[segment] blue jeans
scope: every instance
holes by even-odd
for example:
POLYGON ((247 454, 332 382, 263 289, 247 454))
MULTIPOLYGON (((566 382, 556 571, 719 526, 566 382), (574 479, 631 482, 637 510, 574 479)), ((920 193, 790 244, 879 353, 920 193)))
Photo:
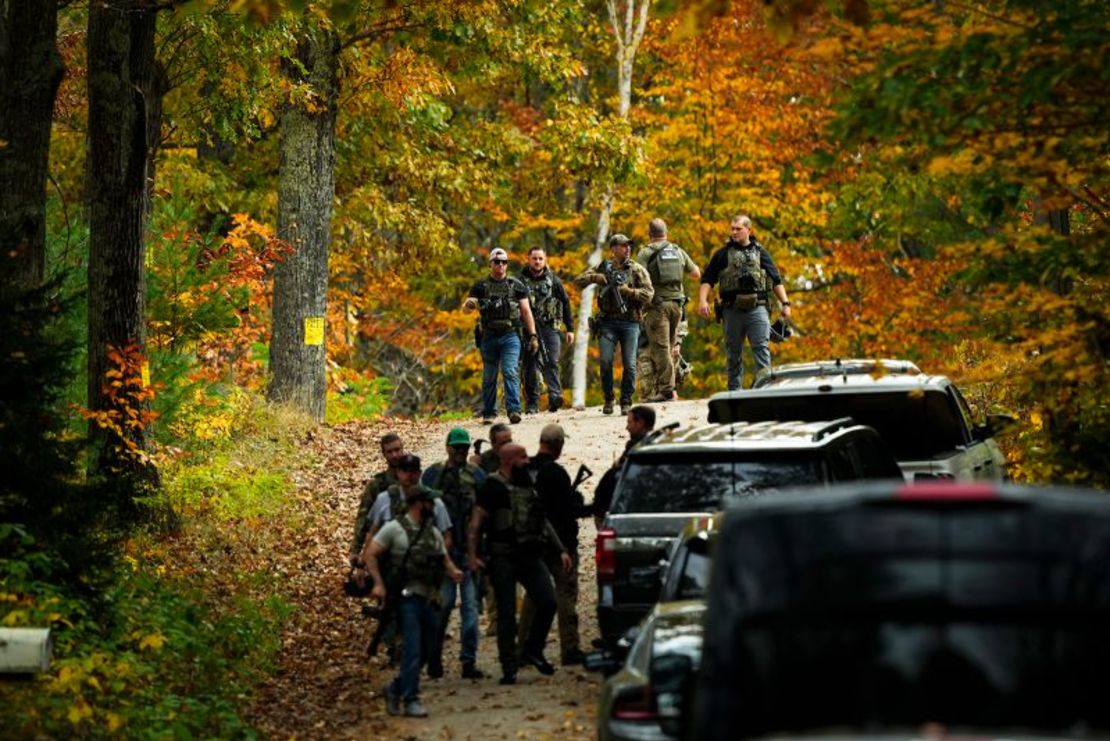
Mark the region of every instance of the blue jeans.
POLYGON ((467 569, 463 569, 463 582, 457 585, 449 578, 445 579, 441 591, 441 606, 439 614, 439 626, 431 656, 442 662, 442 653, 445 634, 450 617, 456 601, 456 595, 461 594, 460 616, 461 630, 461 652, 460 657, 462 666, 475 664, 478 644, 478 611, 476 586, 473 574, 467 569))
POLYGON ((742 358, 743 345, 745 338, 749 341, 754 359, 756 373, 771 366, 771 357, 769 348, 770 326, 768 310, 766 306, 756 306, 750 309, 724 308, 723 313, 724 334, 727 356, 727 368, 728 390, 737 390, 742 388, 743 373, 742 358))
POLYGON ((435 637, 438 624, 438 608, 433 602, 422 596, 413 595, 401 598, 398 611, 402 643, 402 655, 400 665, 400 672, 390 684, 390 689, 401 698, 403 702, 410 702, 419 698, 419 683, 421 666, 430 649, 435 637))
POLYGON ((621 344, 622 366, 620 402, 630 402, 634 393, 636 378, 636 356, 641 325, 637 322, 609 319, 602 319, 597 322, 600 357, 600 375, 603 392, 606 400, 614 399, 614 379, 613 366, 617 343, 621 344))
POLYGON ((482 400, 482 416, 487 417, 494 417, 496 412, 497 392, 497 376, 499 368, 503 381, 505 405, 507 413, 517 413, 521 411, 518 365, 521 351, 521 338, 517 332, 512 331, 499 335, 487 332, 483 333, 481 344, 481 353, 483 361, 482 400))

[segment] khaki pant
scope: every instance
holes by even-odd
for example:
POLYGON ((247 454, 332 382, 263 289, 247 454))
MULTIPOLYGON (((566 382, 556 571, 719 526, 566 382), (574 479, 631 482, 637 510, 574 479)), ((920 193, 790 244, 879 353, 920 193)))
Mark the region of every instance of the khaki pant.
MULTIPOLYGON (((571 573, 564 572, 559 556, 547 556, 544 560, 552 576, 554 583, 561 657, 566 657, 569 653, 580 651, 579 632, 579 621, 577 611, 578 587, 578 556, 576 552, 572 554, 573 566, 571 573)), ((525 597, 518 628, 519 645, 523 645, 523 639, 527 634, 535 613, 531 600, 525 597)))
POLYGON ((645 310, 642 321, 643 329, 647 337, 647 353, 650 363, 651 380, 642 375, 644 390, 650 392, 649 400, 661 398, 667 400, 672 397, 674 389, 674 365, 672 353, 677 340, 678 327, 682 317, 682 306, 680 302, 672 301, 663 301, 652 305, 645 310))

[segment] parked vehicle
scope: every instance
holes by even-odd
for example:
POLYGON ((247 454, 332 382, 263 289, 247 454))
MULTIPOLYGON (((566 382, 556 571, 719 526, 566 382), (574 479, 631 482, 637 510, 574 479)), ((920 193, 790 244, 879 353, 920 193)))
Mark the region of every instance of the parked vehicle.
POLYGON ((691 693, 672 672, 669 691, 694 698, 683 737, 700 740, 824 735, 831 732, 842 737, 919 734, 926 723, 948 735, 1027 737, 1031 734, 1104 735, 1110 728, 1110 498, 1108 493, 979 483, 930 482, 916 485, 858 484, 827 488, 818 498, 805 491, 752 500, 729 511, 717 540, 704 624, 704 651, 691 693))
POLYGON ((761 376, 752 389, 718 393, 709 402, 709 421, 718 423, 781 420, 820 420, 850 417, 858 423, 873 427, 890 447, 907 480, 940 478, 962 480, 1004 480, 1005 459, 992 435, 1013 417, 1006 415, 989 415, 985 423, 975 424, 969 405, 954 384, 945 376, 925 375, 909 361, 848 360, 783 365, 761 376))
POLYGON ((733 501, 795 486, 872 478, 900 478, 901 472, 889 451, 873 429, 843 419, 832 421, 713 425, 659 431, 629 453, 618 479, 611 509, 596 539, 599 626, 603 640, 612 645, 630 627, 636 625, 649 612, 659 593, 660 563, 674 539, 692 516, 712 514, 733 501))

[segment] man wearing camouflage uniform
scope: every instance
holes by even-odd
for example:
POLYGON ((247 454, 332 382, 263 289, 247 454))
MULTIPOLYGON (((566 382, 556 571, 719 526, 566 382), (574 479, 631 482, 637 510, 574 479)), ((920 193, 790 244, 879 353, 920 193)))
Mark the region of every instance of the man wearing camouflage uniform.
POLYGON ((701 276, 700 270, 686 252, 667 239, 667 226, 661 218, 651 220, 649 227, 650 242, 637 254, 636 261, 648 270, 654 292, 652 301, 643 311, 642 330, 646 336, 648 355, 652 377, 640 376, 642 386, 648 391, 647 402, 664 402, 674 399, 675 383, 674 350, 678 343, 677 332, 682 319, 686 296, 683 279, 687 273, 696 280, 701 276))
POLYGON ((746 337, 752 348, 757 373, 771 365, 769 344, 770 336, 769 295, 772 291, 780 303, 783 319, 789 319, 791 314, 790 303, 779 273, 769 253, 752 235, 750 217, 738 214, 731 222, 731 239, 711 259, 701 280, 699 299, 699 312, 705 319, 710 317, 709 294, 714 285, 718 287, 728 364, 728 390, 741 389, 743 377, 742 356, 743 342, 746 337))
POLYGON ((350 564, 356 566, 370 529, 369 512, 378 495, 390 486, 398 482, 396 464, 405 454, 403 442, 398 434, 390 432, 382 436, 380 443, 381 452, 387 463, 387 468, 377 473, 367 482, 362 493, 359 507, 356 516, 350 552, 350 564))
POLYGON ((542 364, 540 353, 525 352, 523 366, 525 402, 525 413, 538 413, 540 388, 539 383, 541 372, 547 387, 549 412, 556 412, 564 404, 559 373, 559 361, 564 338, 568 346, 574 343, 572 312, 569 299, 560 280, 546 264, 546 253, 542 247, 533 247, 529 252, 528 264, 521 269, 520 278, 528 291, 540 348, 545 352, 548 363, 542 364), (561 333, 558 328, 561 321, 566 333, 561 333))
POLYGON ((422 477, 422 484, 440 493, 440 499, 446 508, 452 523, 452 543, 448 555, 464 574, 460 583, 448 579, 443 582, 440 603, 439 625, 428 661, 428 677, 435 678, 443 677, 442 650, 448 623, 458 594, 460 603, 461 677, 468 679, 481 679, 485 675, 475 666, 478 643, 478 603, 476 589, 476 574, 471 573, 467 567, 466 531, 474 506, 477 489, 486 480, 486 473, 480 468, 466 461, 471 441, 469 434, 463 428, 453 428, 447 436, 447 459, 426 469, 422 477))
POLYGON ((630 259, 631 242, 624 234, 614 234, 610 239, 612 259, 603 262, 595 268, 589 268, 575 279, 575 285, 582 289, 592 283, 602 287, 598 296, 598 315, 596 325, 600 354, 600 375, 604 398, 603 414, 613 414, 615 401, 613 365, 617 345, 621 345, 622 369, 620 406, 622 414, 626 414, 631 405, 636 383, 636 356, 643 308, 651 303, 654 292, 648 272, 643 266, 630 259))

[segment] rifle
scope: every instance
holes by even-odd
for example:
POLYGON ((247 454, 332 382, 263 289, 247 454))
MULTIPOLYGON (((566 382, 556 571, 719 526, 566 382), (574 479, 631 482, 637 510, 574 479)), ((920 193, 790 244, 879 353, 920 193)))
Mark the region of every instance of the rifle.
POLYGON ((604 272, 607 281, 605 286, 601 291, 598 297, 599 302, 607 295, 612 295, 619 314, 626 315, 629 313, 629 308, 625 299, 619 291, 619 287, 624 284, 626 277, 625 273, 621 272, 614 272, 612 266, 612 262, 606 262, 604 272))
MULTIPOLYGON (((407 564, 410 553, 423 534, 431 518, 426 516, 423 521, 420 528, 401 561, 399 569, 395 572, 393 580, 386 578, 387 590, 384 604, 377 611, 378 624, 367 648, 367 657, 374 657, 384 637, 386 629, 396 621, 399 603, 404 594, 403 586, 407 578, 407 564)), ((373 610, 365 612, 372 615, 373 610)))
POLYGON ((586 481, 593 476, 593 472, 584 464, 580 464, 579 468, 573 481, 571 490, 572 498, 576 506, 576 517, 586 517, 593 514, 593 507, 585 505, 583 496, 578 488, 586 481))
POLYGON ((537 331, 537 342, 538 346, 537 357, 538 365, 542 371, 542 369, 554 369, 555 366, 552 363, 548 349, 542 337, 540 337, 537 331))

